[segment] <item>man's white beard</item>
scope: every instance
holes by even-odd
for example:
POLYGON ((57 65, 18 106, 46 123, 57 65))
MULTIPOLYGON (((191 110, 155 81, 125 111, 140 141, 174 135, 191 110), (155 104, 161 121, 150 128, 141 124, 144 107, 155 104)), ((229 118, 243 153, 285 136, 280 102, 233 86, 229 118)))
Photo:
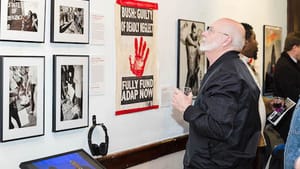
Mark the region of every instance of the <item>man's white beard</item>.
POLYGON ((215 41, 214 41, 210 43, 201 42, 200 45, 200 49, 199 47, 200 51, 205 51, 203 52, 208 51, 209 51, 219 48, 220 45, 215 41))

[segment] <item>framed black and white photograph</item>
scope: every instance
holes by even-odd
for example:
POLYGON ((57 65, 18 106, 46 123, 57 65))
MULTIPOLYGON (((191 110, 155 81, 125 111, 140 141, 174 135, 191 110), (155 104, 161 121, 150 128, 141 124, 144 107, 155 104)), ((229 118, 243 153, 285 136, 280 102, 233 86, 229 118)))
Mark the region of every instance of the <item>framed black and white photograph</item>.
POLYGON ((44 42, 45 32, 45 0, 1 0, 1 13, 0 40, 15 41, 20 41, 35 42, 40 43, 44 42))
POLYGON ((76 43, 89 44, 89 15, 90 11, 89 6, 89 0, 52 0, 51 11, 51 42, 62 43, 76 43))
POLYGON ((263 95, 265 96, 269 96, 273 94, 274 84, 274 77, 275 65, 280 56, 281 52, 282 36, 282 29, 283 28, 275 26, 265 25, 263 27, 263 35, 264 39, 263 44, 263 95))
POLYGON ((54 72, 53 83, 53 90, 54 94, 53 99, 53 131, 55 132, 79 128, 88 127, 88 120, 89 84, 89 55, 54 55, 53 68, 54 72))
POLYGON ((182 19, 178 19, 178 49, 177 53, 178 53, 177 86, 179 88, 190 87, 192 92, 193 96, 197 96, 201 81, 207 68, 207 60, 204 55, 199 49, 200 45, 200 41, 202 32, 205 31, 205 23, 203 22, 188 20, 182 19))
POLYGON ((1 78, 1 85, 0 87, 2 91, 0 93, 1 97, 1 126, 0 124, 1 132, 1 141, 3 142, 39 136, 44 135, 44 97, 44 73, 45 75, 44 69, 45 61, 44 56, 0 56, 1 78))

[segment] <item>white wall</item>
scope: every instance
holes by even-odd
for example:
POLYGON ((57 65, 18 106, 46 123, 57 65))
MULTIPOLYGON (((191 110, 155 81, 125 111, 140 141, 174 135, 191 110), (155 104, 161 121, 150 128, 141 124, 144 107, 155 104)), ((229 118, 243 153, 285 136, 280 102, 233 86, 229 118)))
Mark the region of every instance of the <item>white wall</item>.
MULTIPOLYGON (((17 169, 20 162, 67 151, 82 148, 89 152, 87 141, 88 128, 67 131, 63 132, 53 133, 51 129, 52 119, 52 54, 77 54, 100 55, 105 57, 105 94, 101 96, 90 96, 90 115, 97 114, 97 122, 104 122, 108 129, 110 138, 109 153, 117 152, 172 137, 184 134, 187 130, 187 125, 181 119, 181 115, 172 113, 171 107, 119 116, 114 116, 115 74, 114 16, 114 6, 115 0, 90 0, 91 6, 91 13, 105 16, 105 45, 55 44, 50 44, 50 1, 46 1, 46 32, 45 43, 40 44, 9 42, 0 42, 0 55, 42 55, 46 56, 45 79, 45 136, 2 143, 0 143, 0 168, 17 169)), ((177 19, 187 19, 205 22, 207 26, 213 21, 221 17, 229 17, 242 22, 247 22, 253 25, 256 33, 259 44, 259 56, 262 56, 263 25, 268 25, 281 26, 283 29, 283 38, 286 34, 287 2, 280 0, 242 0, 238 1, 234 0, 184 0, 175 0, 171 1, 163 0, 156 0, 159 6, 158 13, 158 58, 160 65, 160 86, 176 86, 177 62, 177 19)), ((101 134, 96 135, 95 141, 99 140, 104 141, 99 137, 103 135, 100 129, 101 134)), ((261 70, 262 57, 257 63, 261 70)))

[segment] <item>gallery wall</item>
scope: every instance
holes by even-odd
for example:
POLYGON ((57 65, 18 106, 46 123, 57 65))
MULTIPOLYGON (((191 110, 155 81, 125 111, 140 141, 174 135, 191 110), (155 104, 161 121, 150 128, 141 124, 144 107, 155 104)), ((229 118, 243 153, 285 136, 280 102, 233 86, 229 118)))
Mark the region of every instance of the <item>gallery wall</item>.
MULTIPOLYGON (((168 95, 162 95, 161 89, 158 94, 160 101, 165 103, 159 109, 117 116, 115 116, 115 75, 116 71, 114 23, 114 10, 115 0, 90 0, 90 7, 91 15, 103 16, 104 32, 104 44, 72 44, 50 43, 50 1, 46 1, 45 43, 0 42, 0 55, 20 55, 45 56, 45 134, 43 136, 0 143, 0 168, 4 168, 13 169, 18 168, 20 162, 51 155, 81 148, 89 152, 87 140, 88 127, 84 128, 53 133, 52 130, 52 102, 53 92, 52 88, 53 74, 53 55, 58 54, 75 55, 90 55, 91 58, 96 57, 104 58, 104 72, 91 72, 91 78, 96 78, 93 76, 103 76, 104 84, 104 89, 102 93, 97 95, 90 93, 89 102, 89 123, 91 126, 91 115, 96 114, 98 122, 102 122, 107 126, 110 139, 109 149, 109 153, 117 152, 137 147, 146 144, 185 134, 189 126, 181 119, 181 115, 172 111, 168 101, 168 95)), ((280 0, 267 0, 263 1, 255 0, 250 1, 246 0, 228 0, 224 1, 218 0, 191 0, 187 1, 177 0, 170 1, 162 0, 155 0, 158 4, 158 22, 157 55, 159 63, 159 85, 160 89, 170 88, 176 86, 177 74, 177 20, 180 18, 205 22, 206 25, 210 25, 213 21, 221 17, 229 17, 242 22, 248 22, 253 26, 256 33, 259 44, 259 60, 255 63, 260 73, 262 69, 263 39, 263 25, 271 25, 283 27, 283 39, 286 34, 287 2, 280 0)), ((100 128, 95 131, 94 142, 104 142, 103 133, 100 128)))

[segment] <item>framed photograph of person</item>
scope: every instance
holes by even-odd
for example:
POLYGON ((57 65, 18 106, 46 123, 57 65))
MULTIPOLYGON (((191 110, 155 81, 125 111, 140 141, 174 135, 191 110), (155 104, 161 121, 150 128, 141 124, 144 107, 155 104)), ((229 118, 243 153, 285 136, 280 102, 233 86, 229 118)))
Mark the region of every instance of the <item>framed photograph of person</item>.
POLYGON ((0 26, 0 40, 29 42, 44 43, 45 27, 45 0, 1 0, 1 9, 0 13, 1 17, 0 26))
POLYGON ((88 125, 88 119, 89 85, 89 55, 54 55, 53 60, 53 71, 54 69, 53 78, 53 131, 55 132, 73 129, 87 127, 88 125))
POLYGON ((269 96, 273 94, 274 82, 274 75, 275 65, 280 56, 281 52, 282 36, 282 29, 283 28, 275 26, 265 25, 263 27, 263 39, 264 37, 263 44, 263 95, 265 96, 269 96))
POLYGON ((185 87, 190 87, 192 91, 193 96, 197 96, 201 81, 207 68, 207 60, 204 55, 199 49, 200 45, 200 41, 202 32, 205 31, 205 23, 203 22, 188 20, 182 19, 178 19, 178 48, 177 55, 178 53, 177 72, 177 87, 181 89, 185 87))
POLYGON ((51 11, 51 42, 60 43, 72 43, 89 44, 89 17, 90 13, 89 4, 89 0, 52 0, 51 11))
POLYGON ((0 131, 1 142, 16 140, 44 135, 44 89, 45 85, 44 78, 45 61, 44 56, 0 56, 0 66, 1 72, 0 77, 1 81, 0 85, 1 93, 0 91, 1 99, 0 109, 1 113, 0 116, 1 120, 0 131))

